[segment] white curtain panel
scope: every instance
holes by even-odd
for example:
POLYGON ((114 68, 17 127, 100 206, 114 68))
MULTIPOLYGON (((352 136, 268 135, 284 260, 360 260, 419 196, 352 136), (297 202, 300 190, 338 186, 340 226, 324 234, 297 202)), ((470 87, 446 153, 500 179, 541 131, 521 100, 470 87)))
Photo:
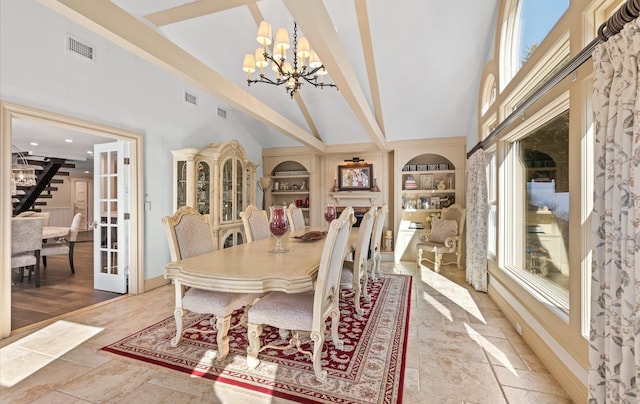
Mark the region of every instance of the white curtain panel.
POLYGON ((596 128, 595 139, 595 177, 592 243, 593 258, 592 268, 589 392, 589 403, 637 403, 640 396, 640 152, 640 67, 640 20, 636 20, 625 25, 623 31, 596 47, 593 54, 594 86, 593 98, 596 128))
POLYGON ((487 225, 489 208, 488 204, 485 151, 481 149, 470 156, 467 163, 467 197, 466 206, 467 210, 466 255, 466 281, 478 291, 487 292, 487 248, 488 238, 487 225))

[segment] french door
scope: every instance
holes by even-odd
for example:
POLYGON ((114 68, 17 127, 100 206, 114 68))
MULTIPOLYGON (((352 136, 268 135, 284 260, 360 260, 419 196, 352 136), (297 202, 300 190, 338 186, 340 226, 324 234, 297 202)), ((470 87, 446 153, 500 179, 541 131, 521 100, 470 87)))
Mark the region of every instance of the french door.
POLYGON ((98 144, 94 146, 94 274, 94 288, 119 293, 128 293, 129 254, 130 235, 129 228, 130 223, 129 218, 130 207, 129 198, 129 142, 113 142, 112 143, 98 144))

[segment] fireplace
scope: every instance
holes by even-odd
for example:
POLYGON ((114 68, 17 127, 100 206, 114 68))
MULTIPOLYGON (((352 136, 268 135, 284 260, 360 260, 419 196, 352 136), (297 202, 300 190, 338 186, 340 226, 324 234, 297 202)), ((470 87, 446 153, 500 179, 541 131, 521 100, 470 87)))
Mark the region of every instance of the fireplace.
MULTIPOLYGON (((359 227, 362 220, 364 216, 370 209, 370 207, 353 207, 354 213, 354 214, 356 221, 353 225, 353 227, 359 227)), ((346 207, 347 206, 337 206, 336 208, 336 212, 338 216, 339 216, 346 207)))

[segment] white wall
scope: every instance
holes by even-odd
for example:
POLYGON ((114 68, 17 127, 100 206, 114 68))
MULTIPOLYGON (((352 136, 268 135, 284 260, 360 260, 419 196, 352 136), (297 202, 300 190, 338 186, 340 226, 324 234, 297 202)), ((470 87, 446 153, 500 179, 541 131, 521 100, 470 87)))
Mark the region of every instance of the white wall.
POLYGON ((136 57, 54 12, 34 0, 1 0, 0 8, 0 99, 6 101, 96 122, 141 133, 144 138, 144 200, 151 202, 151 210, 145 213, 145 279, 161 276, 165 265, 169 260, 169 253, 161 222, 161 217, 172 213, 172 161, 169 149, 192 147, 200 148, 212 143, 237 138, 244 147, 252 161, 261 163, 261 148, 252 136, 239 124, 238 117, 228 110, 226 121, 217 117, 217 108, 221 103, 197 89, 136 57), (93 46, 97 49, 95 63, 65 51, 67 33, 93 46), (198 96, 198 107, 183 101, 185 89, 198 96))

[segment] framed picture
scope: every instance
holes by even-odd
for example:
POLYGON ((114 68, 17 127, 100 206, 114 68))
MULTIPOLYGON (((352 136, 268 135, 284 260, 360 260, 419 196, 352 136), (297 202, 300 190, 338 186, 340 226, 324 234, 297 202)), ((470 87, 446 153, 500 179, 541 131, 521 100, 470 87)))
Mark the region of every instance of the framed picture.
POLYGON ((434 176, 431 174, 421 174, 419 178, 419 189, 424 190, 432 190, 434 186, 433 181, 434 183, 434 176))
POLYGON ((361 164, 359 165, 342 165, 338 166, 338 186, 341 191, 346 190, 370 190, 372 186, 372 181, 373 175, 372 164, 361 164))

